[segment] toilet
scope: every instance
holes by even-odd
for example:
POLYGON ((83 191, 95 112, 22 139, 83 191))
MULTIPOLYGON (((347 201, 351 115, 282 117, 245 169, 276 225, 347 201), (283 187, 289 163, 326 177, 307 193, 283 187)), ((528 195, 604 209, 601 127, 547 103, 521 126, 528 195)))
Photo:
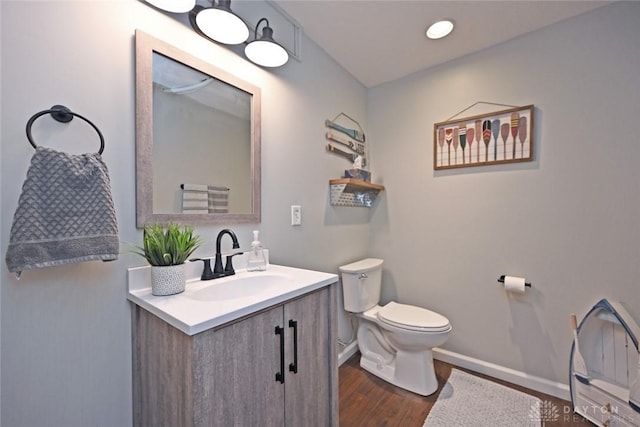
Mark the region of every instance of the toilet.
POLYGON ((445 343, 452 328, 447 318, 439 314, 421 307, 391 302, 383 306, 379 306, 383 260, 370 258, 339 267, 341 273, 345 310, 356 315, 359 320, 357 335, 358 346, 361 353, 360 366, 369 372, 396 386, 424 396, 430 395, 437 390, 438 384, 433 365, 432 349, 445 343))

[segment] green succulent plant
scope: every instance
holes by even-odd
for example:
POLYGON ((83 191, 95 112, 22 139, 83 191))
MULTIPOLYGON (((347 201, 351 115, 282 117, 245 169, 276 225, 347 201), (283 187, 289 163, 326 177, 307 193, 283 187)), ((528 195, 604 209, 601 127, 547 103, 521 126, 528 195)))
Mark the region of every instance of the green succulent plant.
POLYGON ((192 227, 186 226, 183 227, 177 224, 169 224, 165 227, 161 224, 153 224, 144 226, 143 237, 143 245, 132 245, 139 250, 133 252, 146 259, 149 264, 153 266, 170 266, 183 264, 199 246, 203 243, 200 237, 194 234, 192 227))

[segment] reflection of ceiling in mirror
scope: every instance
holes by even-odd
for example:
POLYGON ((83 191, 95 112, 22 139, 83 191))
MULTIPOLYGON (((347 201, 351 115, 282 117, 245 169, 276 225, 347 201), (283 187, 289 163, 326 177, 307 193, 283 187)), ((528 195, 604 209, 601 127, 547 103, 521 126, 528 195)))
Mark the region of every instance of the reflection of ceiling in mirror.
POLYGON ((153 57, 153 79, 154 85, 159 85, 165 92, 172 93, 176 96, 186 96, 206 106, 220 110, 246 120, 251 120, 251 95, 247 93, 181 63, 154 52, 153 57))

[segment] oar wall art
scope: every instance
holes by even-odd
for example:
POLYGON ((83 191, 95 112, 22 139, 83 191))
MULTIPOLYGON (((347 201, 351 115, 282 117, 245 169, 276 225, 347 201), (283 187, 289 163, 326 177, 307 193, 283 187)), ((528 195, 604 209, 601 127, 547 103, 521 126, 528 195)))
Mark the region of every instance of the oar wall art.
MULTIPOLYGON (((365 134, 363 129, 357 121, 345 113, 341 112, 331 120, 325 120, 326 131, 325 137, 330 143, 326 145, 327 151, 341 156, 353 162, 356 169, 367 166, 367 151, 365 134), (336 142, 340 147, 335 146, 336 142)), ((444 128, 442 132, 444 135, 444 128)))
MULTIPOLYGON (((444 128, 440 128, 438 131, 438 144, 440 148, 440 162, 442 162, 443 156, 443 149, 445 138, 445 133, 444 128)), ((439 164, 442 165, 442 163, 439 164)))
POLYGON ((475 129, 473 128, 468 128, 466 136, 467 142, 469 149, 469 162, 473 162, 472 161, 471 157, 473 153, 473 149, 472 149, 474 141, 475 133, 475 129))
POLYGON ((482 121, 482 138, 485 145, 485 163, 487 163, 489 159, 488 157, 489 149, 489 145, 491 140, 492 130, 492 124, 491 120, 486 120, 482 121))
MULTIPOLYGON (((433 146, 434 170, 528 161, 533 161, 533 141, 534 105, 529 105, 463 118, 457 118, 434 124, 434 141, 433 146), (443 150, 446 142, 447 150, 443 150)), ((462 111, 464 112, 479 103, 477 103, 462 111)))

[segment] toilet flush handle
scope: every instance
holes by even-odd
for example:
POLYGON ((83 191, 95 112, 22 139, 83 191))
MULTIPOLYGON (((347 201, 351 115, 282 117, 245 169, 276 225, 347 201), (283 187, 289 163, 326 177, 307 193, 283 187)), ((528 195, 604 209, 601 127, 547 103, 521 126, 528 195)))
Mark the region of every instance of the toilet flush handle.
POLYGON ((365 273, 361 273, 359 276, 359 280, 362 280, 368 278, 368 277, 365 273))

